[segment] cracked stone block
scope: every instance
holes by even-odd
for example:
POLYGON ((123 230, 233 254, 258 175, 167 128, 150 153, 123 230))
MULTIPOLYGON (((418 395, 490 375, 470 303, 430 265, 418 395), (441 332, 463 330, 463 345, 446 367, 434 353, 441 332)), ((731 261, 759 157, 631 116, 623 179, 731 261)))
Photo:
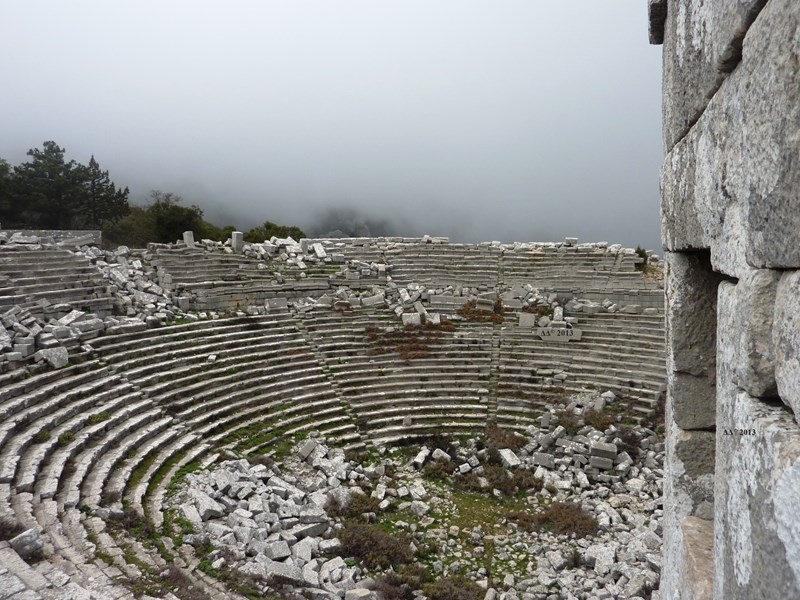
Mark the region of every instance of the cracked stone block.
POLYGON ((782 401, 793 410, 796 421, 800 422, 800 271, 790 271, 783 274, 777 287, 772 334, 774 352, 775 376, 778 393, 782 401))

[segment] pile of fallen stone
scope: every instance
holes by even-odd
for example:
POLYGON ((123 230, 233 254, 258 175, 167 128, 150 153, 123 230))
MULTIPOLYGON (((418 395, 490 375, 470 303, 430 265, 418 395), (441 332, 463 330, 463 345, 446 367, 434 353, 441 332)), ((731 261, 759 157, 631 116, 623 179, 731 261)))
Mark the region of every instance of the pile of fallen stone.
MULTIPOLYGON (((531 426, 523 433, 524 443, 515 450, 499 447, 498 454, 507 475, 526 470, 542 483, 522 498, 532 514, 555 502, 575 504, 597 521, 598 532, 588 538, 526 530, 509 516, 489 531, 477 525, 458 528, 459 506, 447 482, 428 478, 424 467, 433 462, 447 465, 453 483, 460 477, 475 477, 497 511, 508 510, 503 491, 492 489, 486 470, 492 468, 493 455, 479 438, 452 442, 452 451, 424 447, 408 458, 396 449, 379 448, 363 465, 347 460, 341 450, 327 447, 324 438, 310 438, 300 443, 281 466, 250 465, 246 460, 223 462, 216 470, 189 475, 187 488, 174 498, 180 515, 192 523, 196 533, 186 537, 183 543, 214 548, 209 555, 194 558, 211 562, 212 567, 255 577, 266 587, 288 586, 324 599, 359 590, 353 597, 373 598, 368 591, 382 573, 359 568, 343 554, 336 535, 341 522, 324 511, 331 501, 345 506, 353 494, 367 493, 375 499, 376 512, 361 515, 365 521, 390 523, 394 531, 411 537, 413 550, 435 548, 424 564, 438 577, 460 572, 487 590, 487 597, 504 599, 599 598, 635 598, 657 588, 660 576, 661 506, 664 446, 655 433, 643 427, 631 427, 621 440, 622 429, 612 424, 602 431, 581 423, 571 435, 557 420, 566 408, 560 405, 544 413, 538 427, 531 426)), ((584 411, 599 409, 614 398, 612 392, 578 397, 565 407, 580 418, 584 411)))
POLYGON ((185 536, 183 543, 200 547, 210 543, 214 549, 206 556, 197 557, 209 562, 211 569, 233 572, 264 584, 263 592, 289 587, 309 593, 316 598, 365 598, 370 596, 359 594, 360 569, 347 565, 336 553, 340 548, 333 524, 323 508, 332 500, 345 505, 349 502, 351 490, 343 485, 366 479, 375 474, 360 467, 352 468, 340 449, 331 449, 311 439, 297 449, 292 474, 284 474, 278 466, 253 465, 243 459, 223 462, 214 471, 191 474, 187 477, 187 488, 175 498, 178 514, 194 526, 195 533, 185 536))
MULTIPOLYGON (((146 265, 153 256, 148 252, 140 250, 133 251, 126 246, 119 246, 113 251, 108 251, 92 246, 84 246, 77 252, 92 262, 110 283, 109 290, 115 301, 115 307, 118 314, 143 322, 147 325, 153 327, 172 319, 183 311, 174 306, 170 294, 158 284, 158 274, 155 268, 146 265)), ((108 326, 120 325, 111 321, 108 326)))

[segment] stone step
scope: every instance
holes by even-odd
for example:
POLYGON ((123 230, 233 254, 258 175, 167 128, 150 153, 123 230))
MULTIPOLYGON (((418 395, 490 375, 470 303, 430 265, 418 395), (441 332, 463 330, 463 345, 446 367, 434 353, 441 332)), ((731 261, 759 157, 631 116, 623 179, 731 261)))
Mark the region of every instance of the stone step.
MULTIPOLYGON (((81 487, 84 480, 97 462, 109 448, 111 439, 114 441, 114 450, 120 457, 125 452, 119 448, 122 443, 127 443, 127 447, 134 446, 142 440, 147 438, 149 425, 161 416, 161 409, 151 409, 145 412, 139 413, 111 428, 102 432, 102 437, 98 439, 94 437, 90 438, 90 444, 69 462, 75 467, 66 477, 60 480, 56 496, 60 509, 77 507, 81 499, 81 487)), ((162 420, 172 420, 168 418, 162 420)))
MULTIPOLYGON (((38 465, 34 462, 30 463, 31 473, 35 475, 34 490, 34 495, 43 499, 54 497, 58 490, 59 481, 64 475, 67 463, 79 454, 97 439, 101 437, 106 430, 119 426, 123 426, 135 416, 152 409, 149 400, 142 400, 140 392, 133 392, 119 397, 113 403, 98 407, 94 413, 89 413, 81 416, 84 423, 80 428, 72 441, 65 444, 57 444, 47 460, 43 459, 38 465), (92 414, 98 414, 98 412, 108 412, 110 416, 106 420, 92 424, 87 423, 92 414)), ((159 413, 152 411, 153 418, 159 413)))
POLYGON ((128 384, 123 384, 94 395, 79 402, 75 402, 48 416, 44 424, 37 422, 36 426, 16 436, 3 450, 11 452, 12 456, 7 459, 8 469, 12 467, 14 462, 19 462, 19 471, 16 478, 16 490, 25 492, 33 491, 38 475, 38 467, 55 449, 60 443, 61 433, 78 431, 90 418, 120 407, 118 398, 130 399, 136 395, 127 393, 132 387, 128 384), (38 429, 41 424, 41 429, 49 429, 51 438, 41 443, 34 443, 31 439, 33 429, 38 429))

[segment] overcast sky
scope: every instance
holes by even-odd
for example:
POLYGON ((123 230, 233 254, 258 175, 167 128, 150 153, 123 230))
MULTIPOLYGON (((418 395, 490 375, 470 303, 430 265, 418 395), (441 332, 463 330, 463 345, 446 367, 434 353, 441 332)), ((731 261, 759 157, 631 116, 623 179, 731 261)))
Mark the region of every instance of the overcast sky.
POLYGON ((266 219, 313 229, 327 208, 351 207, 369 219, 386 220, 393 233, 449 235, 453 241, 499 241, 558 240, 567 235, 659 249, 658 174, 661 161, 661 47, 648 46, 645 0, 299 0, 235 2, 181 1, 21 1, 1 0, 3 28, 0 38, 0 156, 15 165, 26 159, 25 151, 52 139, 67 150, 67 157, 86 163, 92 153, 117 184, 131 187, 131 200, 142 202, 151 188, 171 191, 202 207, 209 220, 246 229, 266 219))

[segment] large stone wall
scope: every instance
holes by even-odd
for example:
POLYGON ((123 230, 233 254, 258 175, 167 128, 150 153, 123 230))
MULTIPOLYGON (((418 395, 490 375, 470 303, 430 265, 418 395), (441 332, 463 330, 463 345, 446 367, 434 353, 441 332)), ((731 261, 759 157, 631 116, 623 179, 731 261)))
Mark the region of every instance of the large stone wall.
POLYGON ((800 598, 800 325, 800 4, 795 0, 650 0, 650 40, 663 45, 663 130, 666 155, 662 170, 662 239, 667 252, 666 300, 668 375, 667 450, 662 598, 800 598))

